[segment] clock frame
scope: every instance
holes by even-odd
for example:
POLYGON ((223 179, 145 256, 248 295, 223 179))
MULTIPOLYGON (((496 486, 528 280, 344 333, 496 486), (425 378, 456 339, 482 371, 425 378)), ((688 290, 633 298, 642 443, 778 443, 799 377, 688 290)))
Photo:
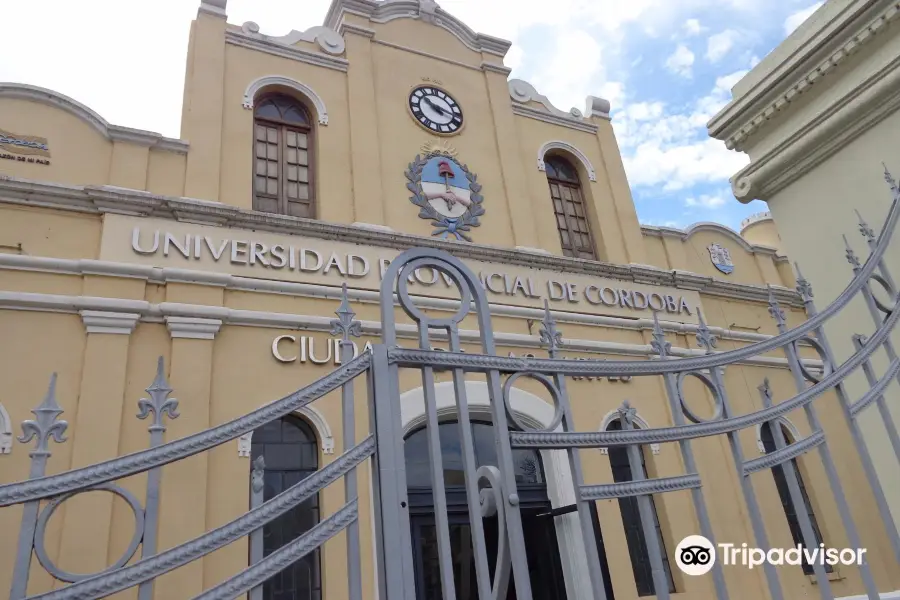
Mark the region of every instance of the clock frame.
POLYGON ((418 125, 433 135, 448 137, 459 134, 465 126, 466 122, 464 113, 456 98, 440 86, 429 83, 415 85, 409 92, 406 99, 408 112, 418 125), (449 113, 450 119, 445 121, 446 117, 441 111, 449 113))

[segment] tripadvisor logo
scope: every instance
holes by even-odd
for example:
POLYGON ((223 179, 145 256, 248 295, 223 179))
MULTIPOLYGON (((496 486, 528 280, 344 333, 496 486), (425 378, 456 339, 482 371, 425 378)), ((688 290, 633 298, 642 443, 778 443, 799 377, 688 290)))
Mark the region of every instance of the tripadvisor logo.
POLYGON ((822 544, 813 548, 807 548, 799 545, 789 548, 772 548, 768 550, 750 547, 745 543, 739 545, 728 543, 713 544, 707 538, 697 535, 692 535, 683 539, 678 545, 675 552, 676 563, 680 570, 687 575, 694 576, 704 575, 712 569, 718 559, 722 565, 732 566, 737 565, 752 569, 767 563, 773 566, 815 564, 834 566, 838 564, 847 565, 862 565, 867 549, 847 549, 827 548, 822 544))

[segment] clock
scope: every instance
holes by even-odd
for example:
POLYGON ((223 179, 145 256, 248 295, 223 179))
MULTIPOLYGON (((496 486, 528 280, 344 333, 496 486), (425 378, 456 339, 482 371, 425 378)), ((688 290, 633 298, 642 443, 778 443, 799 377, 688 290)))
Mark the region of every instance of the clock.
POLYGON ((413 89, 409 96, 408 104, 412 115, 422 127, 437 135, 453 135, 460 131, 464 123, 462 110, 454 98, 442 89, 429 85, 422 85, 413 89))

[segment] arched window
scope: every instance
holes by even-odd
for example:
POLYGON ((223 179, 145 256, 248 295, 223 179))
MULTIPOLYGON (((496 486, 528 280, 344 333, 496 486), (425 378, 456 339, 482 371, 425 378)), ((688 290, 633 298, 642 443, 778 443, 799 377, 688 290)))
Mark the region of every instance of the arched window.
MULTIPOLYGON (((513 449, 513 460, 529 566, 533 597, 543 600, 565 600, 565 588, 554 523, 541 460, 538 452, 528 449, 513 449)), ((435 522, 427 428, 422 428, 409 435, 405 441, 405 453, 412 540, 415 568, 417 598, 421 600, 442 600, 437 533, 435 522)), ((439 430, 454 574, 458 598, 478 598, 474 553, 472 546, 459 425, 456 421, 440 423, 439 430)), ((493 427, 490 423, 472 422, 473 445, 477 466, 498 465, 493 427)), ((496 515, 483 521, 488 562, 493 570, 496 563, 498 528, 496 515)), ((507 599, 515 599, 514 583, 511 577, 507 599)))
POLYGON ((315 195, 313 176, 313 133, 309 113, 305 107, 294 99, 285 95, 275 94, 260 97, 255 104, 254 209, 265 212, 311 218, 316 216, 315 195))
MULTIPOLYGON (((655 590, 650 559, 640 517, 637 497, 627 497, 618 499, 636 586, 639 596, 655 596, 655 590)), ((620 483, 633 481, 626 447, 610 447, 608 453, 614 481, 620 483)), ((653 496, 651 495, 650 500, 659 545, 662 551, 663 565, 671 594, 676 591, 653 496)), ((622 430, 621 419, 614 419, 607 427, 607 431, 622 430)), ((643 475, 647 479, 647 472, 643 451, 640 456, 643 475)))
POLYGON ((547 156, 545 160, 545 168, 562 248, 564 256, 591 259, 596 259, 596 253, 587 218, 582 190, 577 171, 570 162, 559 156, 547 156))
MULTIPOLYGON (((318 467, 318 447, 315 435, 307 423, 295 416, 289 416, 266 424, 252 434, 251 460, 255 462, 261 455, 265 461, 264 484, 262 501, 268 500, 314 473, 318 467)), ((322 600, 322 586, 320 572, 320 550, 316 549, 263 584, 262 600, 322 600)), ((262 538, 262 557, 267 556, 309 530, 318 523, 320 516, 318 495, 314 495, 302 503, 264 526, 262 538)), ((260 556, 258 549, 251 547, 251 560, 254 554, 260 556)))
MULTIPOLYGON (((798 516, 792 503, 788 484, 784 470, 780 464, 771 469, 793 541, 795 545, 800 544, 804 545, 803 538, 798 516)), ((823 542, 823 538, 796 459, 791 459, 796 474, 802 499, 814 533, 816 546, 823 542)), ((766 454, 774 452, 776 447, 770 423, 764 423, 761 429, 761 438, 766 454)), ((781 426, 785 442, 789 444, 794 441, 786 427, 781 426)), ((812 566, 805 560, 802 566, 804 573, 812 575, 814 572, 812 566)), ((826 563, 825 568, 826 572, 832 572, 834 568, 826 563)))

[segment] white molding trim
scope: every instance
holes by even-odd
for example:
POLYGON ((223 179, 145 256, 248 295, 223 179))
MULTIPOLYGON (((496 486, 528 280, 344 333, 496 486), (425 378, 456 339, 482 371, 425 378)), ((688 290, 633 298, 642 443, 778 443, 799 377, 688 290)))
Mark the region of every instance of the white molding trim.
POLYGON ((400 18, 416 19, 444 29, 456 37, 461 43, 474 52, 482 52, 504 57, 511 46, 511 42, 480 33, 475 32, 460 20, 441 8, 432 0, 388 0, 384 1, 362 0, 334 0, 325 18, 325 26, 340 31, 345 14, 360 16, 372 22, 382 24, 400 18))
MULTIPOLYGON (((791 439, 785 441, 790 444, 802 439, 802 437, 794 424, 786 417, 781 416, 777 418, 777 422, 786 428, 791 439)), ((757 445, 760 454, 766 454, 765 448, 761 438, 762 424, 760 423, 754 427, 757 445)))
POLYGON ((316 43, 324 52, 333 55, 339 55, 345 53, 345 43, 343 38, 336 30, 323 26, 314 26, 304 31, 292 30, 285 36, 271 36, 260 33, 259 24, 249 21, 240 26, 242 33, 254 38, 290 47, 300 42, 316 43))
MULTIPOLYGON (((883 592, 879 594, 880 600, 900 600, 900 590, 896 590, 891 592, 883 592)), ((853 596, 849 596, 836 598, 836 600, 867 600, 868 596, 864 595, 855 595, 853 596)))
POLYGON ((330 55, 310 51, 294 46, 286 46, 280 43, 257 38, 244 34, 240 31, 226 30, 224 43, 300 62, 347 73, 350 64, 346 59, 330 55))
MULTIPOLYGON (((110 328, 116 323, 128 323, 137 316, 141 322, 164 323, 174 316, 201 319, 214 319, 228 325, 311 331, 330 334, 332 317, 245 310, 216 306, 167 303, 154 304, 140 300, 58 295, 35 293, 0 291, 0 309, 75 314, 103 309, 102 315, 121 315, 122 319, 111 318, 110 328), (110 312, 119 309, 122 313, 110 312)), ((587 353, 623 356, 649 356, 654 353, 650 345, 563 338, 562 345, 567 350, 587 353)), ((506 347, 541 349, 540 336, 514 333, 495 333, 494 337, 498 345, 506 347)), ((757 356, 735 363, 776 368, 788 368, 787 358, 757 356)), ((419 331, 413 324, 397 324, 396 329, 399 338, 416 339, 419 331)), ((381 323, 376 321, 361 321, 363 335, 378 336, 381 332, 381 323)), ((706 350, 672 347, 671 355, 681 357, 703 356, 706 350)), ((476 342, 481 339, 478 330, 458 330, 462 342, 476 342)), ((821 372, 821 360, 803 359, 804 365, 821 372)), ((447 340, 447 333, 435 332, 434 340, 447 340)), ((122 325, 121 330, 110 333, 126 333, 122 325)), ((652 321, 646 327, 652 327, 652 321)), ((341 290, 335 289, 337 295, 341 290)), ((674 324, 676 330, 679 324, 674 324)))
POLYGON ((316 109, 319 124, 327 126, 329 118, 326 106, 323 99, 310 87, 296 80, 287 77, 276 75, 270 75, 258 78, 249 84, 244 93, 243 100, 243 108, 253 110, 255 99, 259 92, 267 87, 274 86, 286 87, 295 91, 302 95, 312 103, 316 109))
MULTIPOLYGON (((0 204, 48 207, 60 210, 94 214, 114 213, 135 216, 173 218, 179 221, 229 228, 297 235, 319 239, 341 239, 350 243, 402 250, 414 247, 423 247, 447 250, 456 256, 480 261, 547 269, 558 272, 575 273, 700 291, 705 294, 768 304, 768 290, 762 286, 729 282, 724 279, 674 270, 655 269, 651 270, 610 263, 527 252, 482 244, 465 244, 396 232, 391 233, 369 230, 342 224, 270 214, 238 208, 220 203, 187 198, 178 198, 110 186, 76 186, 39 182, 0 175, 0 204)), ((797 292, 773 285, 779 302, 802 309, 802 300, 797 292)))
POLYGON ((36 86, 11 82, 0 82, 0 98, 10 98, 41 103, 60 109, 84 121, 109 141, 127 142, 150 147, 151 149, 186 154, 189 148, 189 143, 182 140, 165 137, 158 133, 110 124, 96 112, 75 100, 53 90, 36 86))
MULTIPOLYGON (((307 405, 291 413, 306 420, 314 429, 318 438, 323 455, 332 455, 335 451, 335 445, 333 435, 330 427, 324 415, 318 410, 312 406, 307 405)), ((238 438, 238 456, 250 458, 251 453, 251 448, 253 431, 243 435, 238 438)))
POLYGON ((13 446, 12 421, 9 414, 1 402, 0 404, 0 455, 5 454, 10 454, 13 446))
MULTIPOLYGON (((895 2, 881 2, 883 7, 874 17, 870 16, 862 25, 854 28, 852 21, 856 20, 875 4, 870 0, 843 3, 848 7, 838 18, 830 19, 826 26, 799 51, 792 53, 788 59, 774 69, 779 73, 772 72, 754 88, 754 95, 747 94, 734 100, 710 120, 709 131, 711 136, 724 141, 729 149, 743 151, 746 140, 772 119, 775 113, 784 111, 804 93, 814 88, 816 82, 838 71, 836 67, 861 50, 863 46, 875 39, 878 33, 887 29, 889 24, 900 16, 895 2), (827 53, 810 66, 813 55, 827 53), (825 28, 831 28, 831 34, 826 33, 825 28), (778 87, 782 88, 777 94, 773 93, 778 87), (754 106, 753 117, 748 114, 754 106), (769 98, 764 102, 758 102, 763 98, 769 98)), ((829 112, 828 108, 819 112, 829 112)))
POLYGON ((642 235, 658 237, 674 237, 686 242, 694 234, 700 232, 713 232, 727 237, 734 241, 747 252, 772 256, 776 260, 788 261, 787 256, 779 255, 777 248, 761 245, 751 244, 737 232, 722 224, 711 222, 697 222, 689 226, 684 230, 673 227, 641 225, 642 235))
MULTIPOLYGON (((339 303, 342 289, 332 286, 251 278, 205 271, 143 266, 86 259, 64 259, 0 253, 0 269, 73 275, 87 274, 139 279, 158 284, 187 283, 217 287, 233 290, 272 293, 292 296, 330 299, 339 303)), ((559 323, 571 323, 643 331, 653 330, 653 320, 646 318, 637 319, 570 312, 551 309, 551 313, 559 323)), ((543 309, 489 303, 491 315, 536 320, 543 319, 543 309)), ((710 331, 722 339, 750 342, 768 340, 771 336, 710 326, 710 331)), ((418 307, 456 312, 459 305, 458 301, 413 294, 418 307)), ((348 296, 353 301, 370 304, 381 304, 380 291, 348 288, 348 296)), ((685 335, 697 334, 697 324, 660 320, 664 331, 685 335)), ((113 304, 101 304, 105 307, 113 306, 118 310, 140 311, 151 305, 147 302, 118 300, 113 304)), ((783 288, 772 287, 778 297, 783 288)), ((683 284, 681 289, 696 289, 683 284)), ((217 312, 212 318, 220 318, 217 312)), ((170 304, 165 306, 183 306, 170 304)))
MULTIPOLYGON (((554 106, 547 97, 539 93, 532 84, 520 79, 513 79, 508 82, 509 93, 513 101, 512 107, 514 114, 594 134, 598 133, 598 126, 588 120, 580 109, 573 107, 567 112, 561 110, 554 106), (528 105, 531 101, 541 105, 546 110, 540 110, 528 105)), ((590 115, 592 116, 603 107, 603 99, 589 97, 590 115)))
MULTIPOLYGON (((590 589, 590 579, 580 527, 577 514, 567 514, 554 519, 568 597, 577 599, 579 590, 590 589)), ((570 505, 575 502, 574 482, 569 466, 567 452, 560 450, 540 450, 550 501, 554 508, 570 505)), ((552 406, 539 397, 512 386, 509 397, 513 412, 529 427, 543 428, 553 421, 554 410, 552 406)), ((425 423, 425 409, 424 392, 421 387, 400 394, 400 414, 404 437, 425 423)), ((465 381, 465 390, 470 416, 492 417, 490 390, 485 382, 465 381)), ((433 385, 437 411, 439 420, 451 420, 457 412, 454 382, 442 382, 433 385)))
POLYGON ((80 310, 79 313, 86 329, 87 333, 96 333, 120 335, 130 335, 134 330, 141 317, 140 314, 132 312, 120 312, 105 310, 97 310, 103 306, 98 306, 94 309, 80 310))
POLYGON ((537 163, 538 170, 542 172, 546 172, 545 157, 548 152, 554 150, 564 151, 580 161, 586 170, 591 182, 597 182, 596 172, 592 164, 586 155, 575 146, 567 142, 559 140, 545 142, 538 150, 537 163))
POLYGON ((173 339, 183 339, 214 340, 222 325, 222 320, 214 319, 191 317, 165 316, 165 322, 168 330, 173 339))
MULTIPOLYGON (((620 413, 616 408, 607 413, 601 421, 598 431, 602 432, 606 431, 610 424, 621 417, 620 413)), ((636 412, 634 416, 634 425, 639 429, 652 429, 648 422, 636 412)), ((658 455, 660 452, 660 443, 650 444, 650 448, 653 455, 658 455)), ((600 448, 602 455, 608 455, 608 448, 604 447, 600 448)))

